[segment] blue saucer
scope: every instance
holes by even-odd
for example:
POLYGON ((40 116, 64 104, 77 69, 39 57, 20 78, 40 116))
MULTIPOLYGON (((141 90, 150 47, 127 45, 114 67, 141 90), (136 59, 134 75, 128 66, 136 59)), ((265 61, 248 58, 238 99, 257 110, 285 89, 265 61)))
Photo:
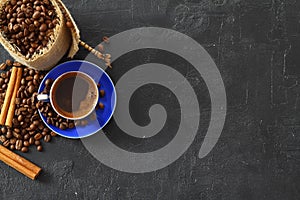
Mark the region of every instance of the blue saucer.
POLYGON ((39 88, 38 93, 41 93, 44 89, 45 85, 45 81, 50 78, 50 79, 54 80, 64 73, 71 71, 78 71, 83 72, 87 74, 94 79, 95 82, 100 84, 99 90, 101 89, 105 90, 105 97, 99 97, 98 102, 102 102, 105 106, 103 110, 99 109, 95 110, 97 116, 97 120, 89 120, 88 125, 84 126, 78 126, 74 128, 70 129, 62 130, 52 125, 48 124, 46 118, 39 112, 40 116, 45 124, 53 131, 58 134, 64 137, 75 139, 87 137, 99 131, 108 123, 112 116, 116 106, 116 91, 114 85, 112 81, 105 71, 96 65, 86 61, 82 61, 76 60, 63 63, 59 65, 50 71, 44 78, 41 83, 39 88))

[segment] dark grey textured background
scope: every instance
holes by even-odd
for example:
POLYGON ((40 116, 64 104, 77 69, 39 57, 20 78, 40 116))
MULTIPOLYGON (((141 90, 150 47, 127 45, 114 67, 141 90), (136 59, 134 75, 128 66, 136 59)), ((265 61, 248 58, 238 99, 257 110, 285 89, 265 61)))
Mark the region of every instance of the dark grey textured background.
MULTIPOLYGON (((92 157, 83 146, 80 140, 71 140, 58 137, 45 146, 45 150, 42 154, 33 149, 25 156, 45 169, 37 181, 32 181, 0 162, 0 199, 149 199, 214 199, 248 199, 287 200, 300 199, 300 78, 300 1, 294 0, 142 0, 64 0, 79 26, 83 40, 92 45, 96 46, 104 35, 110 36, 128 29, 145 26, 156 26, 174 29, 186 34, 198 41, 210 53, 217 65, 224 79, 228 98, 228 114, 224 130, 217 145, 207 157, 201 160, 196 157, 208 125, 210 102, 205 84, 191 66, 182 59, 168 53, 155 50, 142 50, 125 55, 114 63, 114 70, 107 70, 115 82, 129 69, 140 64, 154 61, 167 64, 184 74, 193 86, 200 101, 201 113, 200 130, 193 144, 181 158, 166 168, 155 172, 143 174, 129 174, 116 171, 105 166, 92 157)), ((180 113, 176 113, 178 103, 174 96, 165 88, 154 85, 146 85, 136 92, 131 101, 131 113, 137 124, 144 125, 148 123, 147 110, 153 103, 162 103, 171 114, 166 127, 156 137, 146 141, 136 140, 123 134, 112 120, 105 129, 111 140, 122 148, 137 152, 146 152, 159 148, 172 139, 176 130, 180 113)), ((88 53, 81 49, 75 58, 83 60, 88 53)), ((0 60, 8 58, 2 47, 0 60)))

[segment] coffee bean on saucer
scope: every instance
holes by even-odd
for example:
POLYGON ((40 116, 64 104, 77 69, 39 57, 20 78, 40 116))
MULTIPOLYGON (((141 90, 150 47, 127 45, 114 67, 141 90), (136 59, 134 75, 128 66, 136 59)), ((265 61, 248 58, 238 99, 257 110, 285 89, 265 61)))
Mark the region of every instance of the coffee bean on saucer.
POLYGON ((99 95, 100 93, 100 97, 104 97, 105 95, 105 91, 104 90, 100 90, 99 95))
POLYGON ((98 105, 100 109, 104 109, 104 104, 103 103, 99 103, 98 105))
POLYGON ((65 124, 60 124, 59 127, 59 129, 63 130, 67 129, 67 126, 63 125, 65 124))
POLYGON ((88 122, 87 120, 81 120, 81 126, 85 126, 89 123, 88 122))
POLYGON ((47 86, 51 86, 49 85, 52 84, 53 80, 52 82, 52 79, 47 79, 45 82, 46 87, 47 86))

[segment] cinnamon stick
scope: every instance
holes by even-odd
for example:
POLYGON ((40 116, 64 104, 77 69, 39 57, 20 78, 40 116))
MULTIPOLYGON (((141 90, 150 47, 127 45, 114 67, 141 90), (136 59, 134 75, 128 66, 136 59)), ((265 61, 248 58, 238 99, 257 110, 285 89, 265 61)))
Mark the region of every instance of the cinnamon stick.
POLYGON ((1 145, 0 146, 0 160, 7 164, 21 173, 25 175, 33 180, 35 180, 38 175, 41 171, 41 168, 32 163, 24 158, 18 155, 7 149, 1 145))
POLYGON ((14 114, 16 103, 15 103, 17 95, 18 90, 20 86, 22 77, 22 68, 18 68, 17 70, 17 74, 14 88, 10 103, 6 119, 5 125, 10 127, 12 126, 12 122, 14 115, 14 114))
POLYGON ((13 93, 16 80, 17 74, 17 68, 15 67, 13 67, 9 83, 8 82, 8 87, 6 92, 4 101, 1 112, 0 117, 0 124, 3 125, 5 124, 8 110, 10 105, 11 98, 13 93))

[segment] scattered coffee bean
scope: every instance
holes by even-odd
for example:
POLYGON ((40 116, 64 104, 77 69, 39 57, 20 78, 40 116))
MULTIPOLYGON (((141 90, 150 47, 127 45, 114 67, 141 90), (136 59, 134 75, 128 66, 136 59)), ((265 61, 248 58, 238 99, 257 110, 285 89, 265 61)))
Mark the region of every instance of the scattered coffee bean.
POLYGON ((24 153, 28 152, 28 147, 23 147, 22 146, 21 151, 24 153))
POLYGON ((10 141, 9 140, 5 140, 7 141, 3 142, 3 146, 8 147, 10 145, 10 141))
POLYGON ((13 63, 11 60, 7 59, 6 61, 6 65, 10 67, 14 64, 13 63))
POLYGON ((40 144, 38 147, 37 145, 37 150, 41 152, 42 150, 43 152, 43 148, 40 144))
POLYGON ((8 139, 3 135, 1 135, 0 138, 0 140, 2 143, 6 141, 8 139))
POLYGON ((50 134, 53 138, 54 137, 58 135, 56 133, 51 131, 50 134))
POLYGON ((30 137, 29 140, 29 144, 32 145, 36 142, 35 141, 33 137, 30 137))
POLYGON ((21 150, 21 149, 23 145, 23 141, 21 140, 17 140, 15 146, 15 147, 17 150, 21 150))
POLYGON ((38 133, 34 136, 35 141, 36 140, 40 140, 42 138, 42 134, 38 133))
MULTIPOLYGON (((44 105, 36 100, 38 87, 44 76, 41 72, 30 69, 24 67, 23 74, 21 81, 21 85, 18 91, 16 101, 15 115, 13 119, 13 128, 3 127, 0 128, 0 141, 4 146, 13 150, 19 150, 23 152, 27 152, 30 145, 42 146, 40 141, 43 137, 45 142, 50 142, 52 136, 56 136, 46 127, 45 127, 39 116, 37 109, 44 105)), ((0 74, 0 106, 3 102, 5 97, 5 91, 10 78, 10 71, 0 74), (4 90, 1 89, 3 86, 4 90)), ((11 61, 6 61, 6 66, 13 65, 20 65, 11 61)), ((49 81, 50 84, 53 81, 49 81)), ((1 22, 1 16, 0 19, 1 22)))
POLYGON ((41 142, 38 140, 37 140, 33 143, 37 146, 41 145, 41 142))
POLYGON ((12 150, 14 150, 15 149, 15 145, 12 144, 8 147, 12 150))
POLYGON ((49 135, 47 135, 44 137, 44 141, 48 143, 49 142, 51 141, 51 136, 49 135))
POLYGON ((0 70, 5 70, 7 67, 8 66, 4 63, 3 63, 1 64, 0 65, 0 70))

